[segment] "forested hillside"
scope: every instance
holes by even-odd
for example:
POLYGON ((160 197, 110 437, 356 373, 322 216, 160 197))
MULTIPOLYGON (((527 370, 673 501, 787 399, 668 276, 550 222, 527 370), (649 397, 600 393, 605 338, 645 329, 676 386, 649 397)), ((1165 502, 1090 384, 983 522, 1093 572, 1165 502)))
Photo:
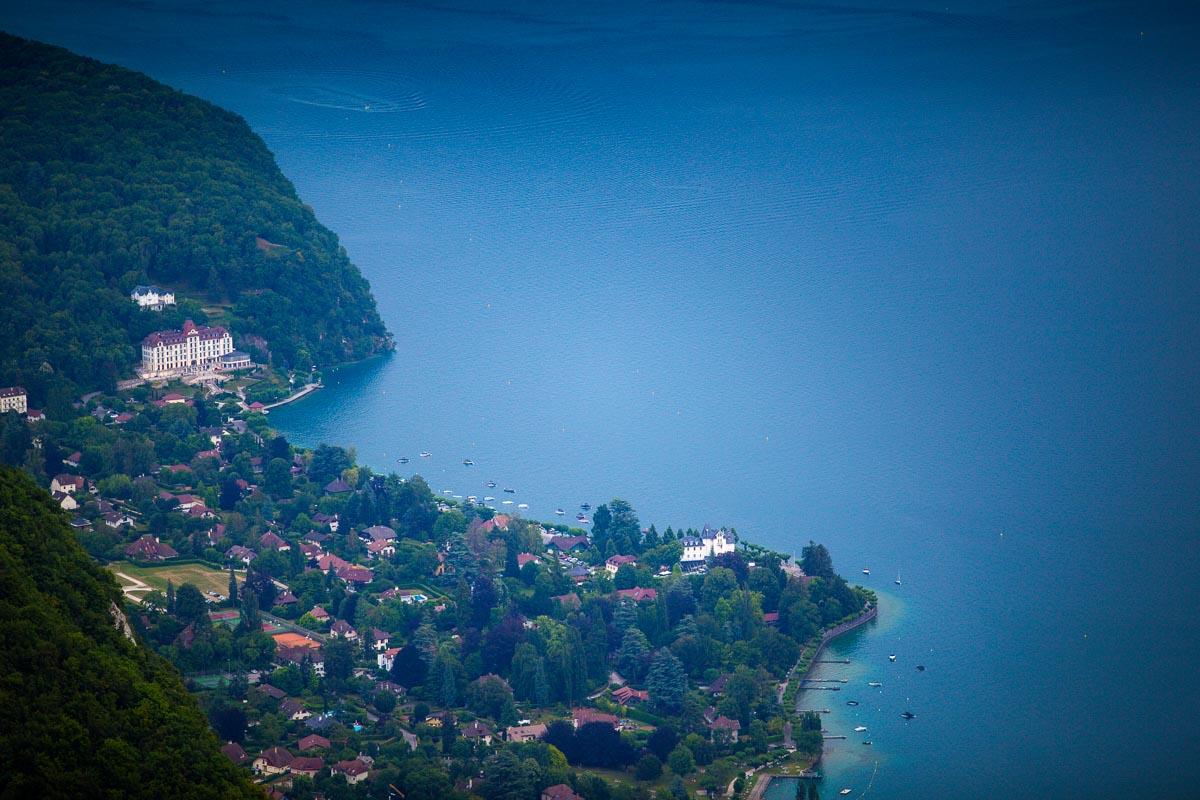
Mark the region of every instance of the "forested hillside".
POLYGON ((224 757, 194 699, 188 695, 173 667, 146 647, 134 645, 115 625, 113 609, 122 608, 121 595, 110 575, 94 563, 79 546, 46 492, 20 471, 0 465, 0 731, 0 797, 252 798, 262 796, 245 774, 224 757))
POLYGON ((0 386, 18 382, 30 390, 32 403, 83 388, 102 388, 129 374, 140 354, 136 345, 147 332, 177 320, 134 308, 128 292, 138 283, 162 283, 203 304, 227 304, 222 315, 235 334, 263 336, 275 364, 299 368, 361 358, 391 347, 368 284, 338 244, 337 236, 319 223, 278 168, 270 151, 239 116, 128 70, 72 54, 65 50, 0 33, 0 287, 6 307, 0 317, 0 386))

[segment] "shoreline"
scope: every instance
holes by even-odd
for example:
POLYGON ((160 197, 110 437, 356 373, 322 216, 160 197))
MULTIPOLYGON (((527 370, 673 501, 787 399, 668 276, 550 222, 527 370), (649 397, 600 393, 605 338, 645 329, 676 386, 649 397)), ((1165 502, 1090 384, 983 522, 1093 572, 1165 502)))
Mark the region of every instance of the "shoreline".
POLYGON ((263 406, 263 410, 268 411, 283 406, 301 399, 324 387, 324 383, 309 383, 296 392, 281 400, 263 406))

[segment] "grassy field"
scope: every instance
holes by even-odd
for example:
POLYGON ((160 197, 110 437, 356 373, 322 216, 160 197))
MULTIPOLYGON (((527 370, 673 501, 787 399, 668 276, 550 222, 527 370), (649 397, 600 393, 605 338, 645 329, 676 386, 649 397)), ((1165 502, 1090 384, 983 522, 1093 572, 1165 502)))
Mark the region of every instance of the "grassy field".
MULTIPOLYGON (((168 579, 177 587, 185 583, 191 583, 204 592, 211 591, 225 597, 228 592, 228 572, 216 569, 200 564, 166 564, 159 566, 143 566, 123 561, 109 564, 108 569, 114 573, 122 573, 153 588, 165 591, 168 579)), ((127 588, 135 584, 117 574, 117 579, 123 587, 127 588)))

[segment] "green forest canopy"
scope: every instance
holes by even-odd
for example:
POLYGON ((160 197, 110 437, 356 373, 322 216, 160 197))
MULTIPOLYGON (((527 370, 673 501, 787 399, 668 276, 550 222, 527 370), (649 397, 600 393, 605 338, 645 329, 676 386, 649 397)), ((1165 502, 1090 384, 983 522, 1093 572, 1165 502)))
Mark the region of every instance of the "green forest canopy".
POLYGON ((364 358, 392 347, 368 285, 331 232, 304 206, 264 143, 239 116, 129 70, 0 32, 0 289, 7 305, 0 317, 0 385, 22 384, 38 404, 55 383, 71 382, 70 388, 110 388, 118 377, 128 375, 140 357, 139 342, 151 330, 182 321, 135 308, 128 295, 137 284, 160 283, 200 302, 224 304, 237 344, 244 333, 263 337, 275 364, 302 368, 364 358))
POLYGON ((112 577, 86 556, 46 492, 21 471, 0 465, 0 655, 0 764, 0 797, 261 798, 246 774, 219 752, 218 743, 193 698, 189 696, 173 667, 146 647, 133 644, 117 627, 113 610, 123 608, 122 596, 112 577))

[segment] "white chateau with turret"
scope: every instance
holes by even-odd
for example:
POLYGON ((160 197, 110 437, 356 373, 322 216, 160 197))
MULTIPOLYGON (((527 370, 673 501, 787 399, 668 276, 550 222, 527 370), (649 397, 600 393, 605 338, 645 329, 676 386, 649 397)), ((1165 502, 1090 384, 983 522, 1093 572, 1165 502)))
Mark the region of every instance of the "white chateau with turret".
POLYGON ((186 320, 182 330, 168 330, 153 332, 142 341, 142 364, 140 372, 143 378, 173 377, 221 369, 241 368, 249 365, 249 357, 242 354, 235 354, 244 358, 234 360, 238 366, 231 366, 229 357, 235 353, 231 334, 223 327, 198 327, 190 320, 186 320))
POLYGON ((702 531, 699 537, 686 537, 681 540, 683 551, 680 560, 683 564, 703 562, 708 558, 736 551, 735 535, 723 528, 715 530, 706 525, 702 531))
POLYGON ((174 293, 152 285, 138 285, 131 293, 131 298, 140 308, 149 308, 160 311, 168 305, 175 305, 176 301, 174 293))

